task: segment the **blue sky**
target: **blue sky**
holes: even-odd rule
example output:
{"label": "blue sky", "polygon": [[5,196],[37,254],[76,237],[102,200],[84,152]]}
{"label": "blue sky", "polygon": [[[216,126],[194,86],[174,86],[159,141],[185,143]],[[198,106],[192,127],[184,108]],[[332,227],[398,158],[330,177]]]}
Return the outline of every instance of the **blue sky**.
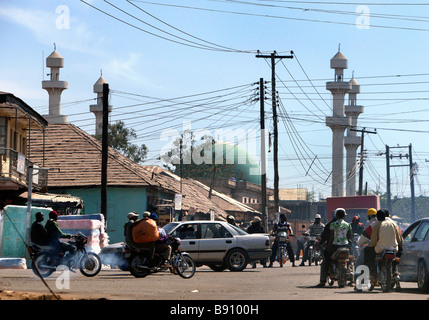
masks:
{"label": "blue sky", "polygon": [[[138,133],[137,144],[145,143],[150,151],[146,164],[160,164],[156,159],[167,142],[161,139],[161,134],[171,127],[181,132],[184,122],[190,121],[192,129],[207,129],[214,137],[217,129],[258,130],[259,102],[252,102],[259,78],[269,81],[272,74],[268,62],[255,57],[256,50],[269,53],[275,50],[281,54],[295,53],[295,58],[279,61],[276,66],[277,84],[281,102],[279,129],[280,188],[306,187],[322,197],[330,196],[331,144],[332,132],[325,124],[325,117],[332,115],[330,94],[324,87],[334,77],[329,62],[341,46],[341,52],[347,57],[349,66],[344,77],[349,80],[353,74],[361,86],[358,102],[366,108],[358,121],[360,128],[377,129],[377,134],[365,135],[365,145],[368,155],[364,173],[364,182],[368,182],[368,189],[386,192],[386,181],[385,146],[413,146],[413,161],[417,163],[416,195],[429,195],[429,153],[427,149],[429,110],[428,100],[429,62],[427,57],[429,29],[429,3],[391,0],[388,5],[380,6],[383,2],[250,0],[246,1],[182,0],[127,1],[123,0],[54,1],[42,0],[35,1],[3,0],[0,4],[1,67],[0,90],[15,94],[41,114],[48,114],[48,94],[41,87],[41,81],[47,78],[48,69],[43,69],[43,61],[53,50],[53,43],[66,62],[60,76],[70,87],[62,93],[62,114],[69,115],[69,121],[91,134],[95,132],[95,119],[88,106],[94,103],[93,85],[102,72],[112,91],[110,102],[113,108],[109,121],[122,120]],[[409,173],[406,167],[391,168],[392,194],[400,197],[409,195]],[[272,151],[268,156],[268,185],[273,185]],[[267,129],[272,131],[271,104],[266,100]],[[408,164],[406,160],[395,159],[392,164]],[[369,13],[369,21],[363,16],[363,12]],[[91,5],[111,15],[103,14]]]}

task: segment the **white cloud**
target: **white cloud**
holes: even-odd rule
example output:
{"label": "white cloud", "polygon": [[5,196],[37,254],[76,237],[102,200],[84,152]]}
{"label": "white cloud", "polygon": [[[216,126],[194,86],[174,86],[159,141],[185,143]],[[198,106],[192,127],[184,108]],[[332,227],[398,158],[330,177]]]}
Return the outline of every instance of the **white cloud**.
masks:
{"label": "white cloud", "polygon": [[117,78],[127,80],[133,81],[139,84],[146,83],[146,80],[141,72],[140,73],[141,69],[139,68],[141,60],[141,55],[137,53],[129,53],[126,57],[116,58],[112,59],[103,70],[108,74]]}

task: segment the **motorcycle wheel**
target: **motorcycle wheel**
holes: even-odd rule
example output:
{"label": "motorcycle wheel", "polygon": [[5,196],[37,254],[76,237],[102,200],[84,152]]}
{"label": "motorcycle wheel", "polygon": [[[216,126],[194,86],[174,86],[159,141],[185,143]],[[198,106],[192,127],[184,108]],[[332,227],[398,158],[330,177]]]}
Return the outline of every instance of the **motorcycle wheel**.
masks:
{"label": "motorcycle wheel", "polygon": [[92,277],[97,275],[100,271],[102,266],[101,261],[98,255],[92,252],[90,252],[83,255],[82,256],[79,262],[79,269],[82,274],[88,277]]}
{"label": "motorcycle wheel", "polygon": [[279,261],[280,267],[283,267],[284,261],[285,260],[284,258],[285,252],[284,253],[285,249],[282,247],[280,247],[278,251]]}
{"label": "motorcycle wheel", "polygon": [[390,291],[392,287],[391,282],[392,284],[392,264],[391,260],[388,260],[384,262],[381,268],[381,279],[380,284],[383,292],[387,292],[386,293]]}
{"label": "motorcycle wheel", "polygon": [[347,273],[347,269],[345,265],[341,265],[340,267],[339,265],[338,285],[339,288],[343,288],[346,284]]}
{"label": "motorcycle wheel", "polygon": [[150,270],[145,268],[141,268],[140,266],[143,266],[146,260],[147,259],[139,256],[134,256],[130,264],[130,272],[134,277],[138,278],[142,278],[147,276],[150,272]]}
{"label": "motorcycle wheel", "polygon": [[49,256],[44,254],[41,254],[35,258],[32,263],[32,269],[34,273],[38,276],[39,276],[36,269],[37,268],[41,276],[44,278],[48,277],[55,271],[56,267],[55,267],[51,264],[53,259]]}
{"label": "motorcycle wheel", "polygon": [[188,255],[180,255],[182,256],[178,256],[176,262],[175,260],[175,265],[177,268],[177,273],[183,278],[188,279],[192,277],[195,273],[196,267],[194,262],[192,258]]}

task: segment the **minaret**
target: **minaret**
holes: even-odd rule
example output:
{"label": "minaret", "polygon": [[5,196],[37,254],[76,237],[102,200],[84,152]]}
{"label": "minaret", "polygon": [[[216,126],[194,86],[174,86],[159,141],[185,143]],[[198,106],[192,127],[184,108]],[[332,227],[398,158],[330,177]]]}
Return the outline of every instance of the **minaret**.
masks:
{"label": "minaret", "polygon": [[44,118],[50,123],[67,123],[67,116],[61,114],[61,92],[69,87],[67,81],[60,81],[60,68],[64,68],[64,58],[57,52],[55,46],[53,51],[46,59],[46,66],[51,69],[50,74],[50,80],[42,81],[42,88],[48,91],[49,97],[49,115],[44,115]]}
{"label": "minaret", "polygon": [[[101,135],[102,133],[103,108],[103,100],[102,102],[103,94],[103,83],[107,83],[101,74],[101,76],[100,77],[94,85],[93,90],[93,92],[97,94],[97,104],[95,105],[90,105],[90,112],[94,112],[96,119],[95,130],[95,134],[97,135]],[[110,104],[108,107],[109,114],[112,110],[112,106]]]}
{"label": "minaret", "polygon": [[349,104],[345,106],[345,113],[349,120],[350,127],[347,130],[347,136],[345,137],[346,159],[346,196],[352,196],[356,195],[356,174],[358,170],[357,163],[357,149],[361,144],[361,137],[357,135],[356,131],[349,130],[352,129],[356,129],[357,125],[357,119],[360,114],[364,112],[364,107],[357,105],[357,94],[360,93],[360,86],[353,76],[350,82],[352,89],[348,92],[349,98]]}
{"label": "minaret", "polygon": [[333,82],[326,82],[326,88],[333,94],[333,113],[332,117],[326,117],[326,125],[330,127],[333,133],[332,138],[332,186],[331,197],[344,196],[344,131],[349,125],[349,119],[344,116],[344,99],[345,95],[351,88],[351,83],[342,81],[344,77],[343,72],[348,66],[348,61],[340,51],[338,52],[330,61],[330,65],[331,69],[335,69],[335,78]]}

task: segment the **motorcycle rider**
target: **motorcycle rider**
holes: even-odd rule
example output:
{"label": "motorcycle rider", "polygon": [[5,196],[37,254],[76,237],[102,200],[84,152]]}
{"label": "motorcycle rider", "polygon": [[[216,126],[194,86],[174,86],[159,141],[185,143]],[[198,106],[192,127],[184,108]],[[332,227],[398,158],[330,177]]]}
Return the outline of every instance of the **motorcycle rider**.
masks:
{"label": "motorcycle rider", "polygon": [[[314,236],[320,239],[321,235],[322,234],[325,227],[325,226],[321,221],[321,216],[320,214],[316,214],[314,222],[309,226],[309,230],[308,231],[310,236]],[[308,258],[308,245],[306,245],[304,250],[303,259],[300,265],[300,266],[304,266],[306,261]]]}
{"label": "motorcycle rider", "polygon": [[368,221],[369,223],[362,233],[362,234],[358,240],[358,246],[362,246],[370,241],[373,227],[378,221],[376,217],[377,211],[377,210],[373,208],[369,208],[367,214]]}
{"label": "motorcycle rider", "polygon": [[[262,219],[256,216],[255,216],[251,224],[247,229],[247,233],[251,234],[256,233],[265,233],[264,227],[261,224]],[[266,259],[261,259],[260,262],[263,267],[266,268]],[[256,261],[253,261],[252,264],[252,268],[256,268]]]}
{"label": "motorcycle rider", "polygon": [[231,215],[228,215],[227,218],[226,217],[228,223],[234,226],[237,226],[237,224],[235,220],[235,217]]}
{"label": "motorcycle rider", "polygon": [[138,220],[138,216],[139,216],[137,212],[136,212],[133,211],[128,213],[127,217],[129,221],[125,223],[124,228],[124,235],[126,238],[127,227],[129,223],[133,223]]}
{"label": "motorcycle rider", "polygon": [[328,265],[329,271],[332,266],[332,255],[338,248],[343,247],[348,247],[351,249],[352,238],[351,229],[351,225],[344,220],[346,213],[345,209],[341,208],[337,208],[335,212],[336,217],[336,221],[330,224],[330,240],[325,250],[325,258]]}
{"label": "motorcycle rider", "polygon": [[363,225],[360,221],[360,219],[359,215],[355,215],[352,219],[351,225],[353,234],[357,233],[359,236],[363,233],[364,229]]}
{"label": "motorcycle rider", "polygon": [[[169,238],[167,234],[163,228],[158,227],[159,237],[159,241],[158,239],[155,243],[155,252],[159,253],[163,253],[164,259],[164,263],[162,264],[166,265],[170,259],[171,254],[172,250],[171,246],[169,244]],[[152,212],[149,217],[150,219],[154,220],[158,225],[158,215],[154,212]]]}
{"label": "motorcycle rider", "polygon": [[154,246],[155,252],[163,254],[164,260],[168,261],[170,257],[171,248],[166,241],[168,238],[168,236],[166,240],[166,234],[160,233],[155,220],[149,218],[151,214],[148,210],[143,213],[143,218],[133,223],[132,230],[132,235],[133,245],[137,247],[143,247]]}
{"label": "motorcycle rider", "polygon": [[[280,215],[280,221],[273,225],[273,235],[276,237],[274,242],[272,246],[272,254],[270,258],[270,263],[268,267],[272,267],[274,262],[277,255],[278,247],[278,242],[277,235],[280,229],[281,230],[286,230],[287,233],[291,236],[293,236],[292,231],[290,225],[287,221],[286,214],[282,213]],[[289,241],[288,243],[287,241],[286,248],[289,258],[292,264],[292,267],[295,267],[293,250]]]}
{"label": "motorcycle rider", "polygon": [[388,218],[386,220],[386,210],[382,209],[377,211],[376,217],[379,222],[374,225],[371,236],[371,242],[369,246],[364,249],[365,260],[368,267],[370,271],[370,277],[372,282],[375,282],[376,274],[376,265],[375,263],[376,255],[382,252],[383,250],[393,248],[394,248],[400,257],[403,249],[403,240],[402,235],[400,230],[396,224],[392,219]]}
{"label": "motorcycle rider", "polygon": [[324,287],[326,283],[326,280],[328,276],[329,266],[326,260],[325,253],[326,247],[328,243],[330,243],[331,232],[330,231],[330,225],[336,221],[336,216],[334,211],[334,213],[331,221],[327,223],[325,227],[321,236],[320,245],[322,249],[321,251],[322,251],[323,258],[322,262],[320,266],[320,281],[318,285],[315,286],[317,287]]}
{"label": "motorcycle rider", "polygon": [[31,232],[30,234],[32,243],[41,246],[46,246],[48,243],[48,233],[42,223],[44,219],[44,214],[41,212],[37,212],[35,215],[36,220],[33,223],[31,227]]}
{"label": "motorcycle rider", "polygon": [[62,242],[58,239],[63,238],[71,239],[72,235],[70,234],[63,233],[59,227],[57,221],[58,217],[58,213],[55,211],[49,211],[49,220],[45,223],[45,228],[48,234],[48,239],[49,245],[53,246],[57,252],[65,252],[69,251],[72,255],[76,251],[76,247],[73,245],[68,243]]}

